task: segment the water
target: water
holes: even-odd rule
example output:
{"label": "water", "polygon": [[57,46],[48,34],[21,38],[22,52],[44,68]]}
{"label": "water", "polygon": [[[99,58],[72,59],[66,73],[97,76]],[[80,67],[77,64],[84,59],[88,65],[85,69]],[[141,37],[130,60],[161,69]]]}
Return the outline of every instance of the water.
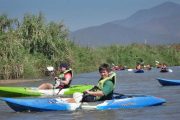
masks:
{"label": "water", "polygon": [[[27,113],[23,112],[19,113],[15,112],[11,109],[2,101],[0,101],[0,120],[56,120],[85,120],[83,119],[90,120],[112,120],[110,119],[117,120],[145,120],[143,119],[150,120],[179,120],[180,114],[180,86],[171,86],[165,87],[161,86],[155,78],[161,77],[164,78],[176,79],[180,79],[180,66],[172,67],[173,73],[160,73],[157,68],[150,71],[145,71],[145,73],[135,73],[128,71],[117,71],[117,84],[115,92],[126,94],[140,94],[151,95],[159,97],[166,99],[167,103],[160,106],[156,106],[130,110],[121,110],[123,109],[115,110],[108,110],[104,111],[92,110],[79,110],[71,112],[67,111],[39,112],[35,112]],[[92,84],[96,85],[99,77],[98,71],[90,73],[83,74],[77,75],[76,74],[72,84]],[[26,83],[11,84],[11,86],[36,86],[41,85],[42,81],[38,82]]]}

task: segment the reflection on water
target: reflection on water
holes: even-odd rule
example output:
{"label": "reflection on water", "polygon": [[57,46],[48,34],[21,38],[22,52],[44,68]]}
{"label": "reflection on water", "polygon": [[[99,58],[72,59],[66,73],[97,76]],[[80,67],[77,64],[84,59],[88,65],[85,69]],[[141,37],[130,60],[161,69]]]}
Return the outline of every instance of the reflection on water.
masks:
{"label": "reflection on water", "polygon": [[91,120],[105,120],[103,119],[107,120],[111,120],[113,115],[114,118],[118,118],[119,115],[118,114],[116,111],[109,110],[107,111],[101,111],[93,110],[89,111],[85,110],[86,111],[79,111],[74,114],[73,118],[78,120],[82,120],[86,118],[86,119]]}
{"label": "reflection on water", "polygon": [[[150,71],[145,71],[145,73],[135,73],[128,71],[117,71],[117,84],[115,92],[126,94],[141,94],[152,95],[166,99],[168,103],[166,103],[161,106],[156,106],[139,109],[127,110],[117,109],[119,110],[107,110],[105,111],[89,110],[65,111],[46,112],[22,113],[17,113],[10,109],[4,102],[0,101],[0,120],[44,120],[48,119],[55,120],[85,120],[83,119],[90,120],[112,120],[110,119],[117,120],[145,120],[143,119],[150,120],[161,120],[159,119],[168,120],[178,120],[180,116],[180,86],[171,86],[165,87],[161,86],[155,78],[161,77],[164,78],[176,79],[180,79],[180,67],[172,67],[173,73],[160,73],[157,69],[153,69]],[[76,74],[72,84],[92,84],[96,85],[100,75],[96,72],[91,72],[93,73],[88,73],[77,75]],[[40,82],[22,83],[17,85],[11,84],[13,86],[37,86],[43,82],[41,80]],[[51,81],[47,78],[46,82]]]}

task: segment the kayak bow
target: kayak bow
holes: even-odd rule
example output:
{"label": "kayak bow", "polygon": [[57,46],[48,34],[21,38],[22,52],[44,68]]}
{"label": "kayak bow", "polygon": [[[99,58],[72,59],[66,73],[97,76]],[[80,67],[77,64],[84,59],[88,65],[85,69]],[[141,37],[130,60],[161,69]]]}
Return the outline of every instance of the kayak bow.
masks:
{"label": "kayak bow", "polygon": [[180,80],[168,79],[161,78],[157,78],[158,81],[161,85],[166,86],[173,86],[180,85]]}

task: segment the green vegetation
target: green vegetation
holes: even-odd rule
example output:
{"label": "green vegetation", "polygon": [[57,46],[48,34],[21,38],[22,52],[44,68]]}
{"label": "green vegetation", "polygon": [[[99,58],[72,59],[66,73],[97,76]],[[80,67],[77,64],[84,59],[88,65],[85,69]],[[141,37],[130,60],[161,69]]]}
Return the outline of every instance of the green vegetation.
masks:
{"label": "green vegetation", "polygon": [[8,18],[8,15],[1,15],[0,18],[0,79],[15,79],[25,77],[36,78],[42,76],[45,72],[45,68],[50,65],[57,67],[60,61],[68,61],[76,73],[87,72],[96,70],[101,63],[106,62],[111,64],[124,65],[130,67],[134,67],[139,60],[143,60],[146,64],[150,64],[155,65],[155,61],[157,60],[161,62],[167,63],[169,66],[180,65],[180,45],[158,46],[154,46],[133,44],[125,46],[115,45],[108,46],[99,48],[94,48],[84,47],[77,45],[68,39],[69,31],[62,22],[58,23],[54,22],[47,23],[43,15],[40,13],[37,15],[26,14],[22,20]]}
{"label": "green vegetation", "polygon": [[113,45],[109,47],[99,48],[102,50],[104,50],[105,55],[104,53],[105,58],[103,59],[106,59],[108,63],[113,63],[119,65],[124,65],[126,66],[135,68],[135,65],[138,63],[136,62],[144,61],[144,64],[150,64],[154,66],[155,66],[155,61],[160,61],[161,63],[165,63],[169,66],[179,66],[180,64],[180,48],[180,44],[178,45],[159,46],[155,46],[135,44],[132,44],[127,46]]}

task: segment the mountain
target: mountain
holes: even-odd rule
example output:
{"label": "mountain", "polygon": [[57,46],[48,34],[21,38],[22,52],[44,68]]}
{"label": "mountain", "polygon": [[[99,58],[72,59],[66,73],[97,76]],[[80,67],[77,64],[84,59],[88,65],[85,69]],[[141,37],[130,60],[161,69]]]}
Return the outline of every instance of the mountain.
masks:
{"label": "mountain", "polygon": [[126,19],[113,21],[97,26],[90,27],[78,30],[71,33],[70,32],[70,37],[75,43],[86,46],[92,46],[92,47],[108,45],[115,44],[124,44],[139,43],[143,43],[153,45],[160,45],[167,44],[180,43],[180,10],[180,4],[178,4],[171,2],[166,2],[164,3],[159,5],[151,8],[150,9],[146,9],[140,10],[135,13]]}

